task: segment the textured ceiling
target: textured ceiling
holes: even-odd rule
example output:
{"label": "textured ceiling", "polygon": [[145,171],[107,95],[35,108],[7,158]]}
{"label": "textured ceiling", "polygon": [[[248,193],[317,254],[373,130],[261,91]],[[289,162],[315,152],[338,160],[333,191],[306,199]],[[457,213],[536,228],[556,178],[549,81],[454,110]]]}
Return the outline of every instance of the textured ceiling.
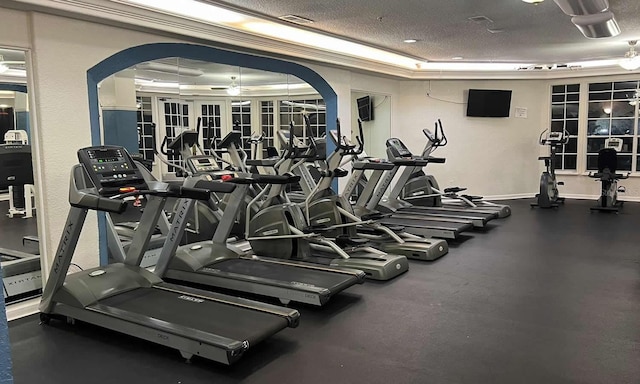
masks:
{"label": "textured ceiling", "polygon": [[[448,61],[457,56],[463,57],[463,61],[497,61],[551,64],[605,58],[617,58],[623,56],[627,48],[627,40],[640,39],[640,0],[609,0],[610,8],[614,13],[622,31],[618,37],[594,40],[585,38],[553,1],[548,0],[536,5],[524,3],[520,0],[336,0],[311,1],[306,0],[228,0],[211,2],[271,17],[277,17],[291,14],[314,20],[309,28],[329,33],[431,61]],[[468,19],[475,16],[485,16],[493,21],[477,23]],[[408,38],[418,39],[418,43],[408,44],[401,42]],[[488,30],[504,30],[500,33],[492,33]]]}

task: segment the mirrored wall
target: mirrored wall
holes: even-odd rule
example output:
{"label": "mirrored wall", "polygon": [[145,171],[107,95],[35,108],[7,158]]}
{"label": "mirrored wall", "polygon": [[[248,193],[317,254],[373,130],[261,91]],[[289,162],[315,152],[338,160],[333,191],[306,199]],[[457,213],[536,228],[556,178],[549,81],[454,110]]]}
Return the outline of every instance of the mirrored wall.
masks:
{"label": "mirrored wall", "polygon": [[0,251],[4,300],[8,306],[39,295],[42,287],[40,265],[39,247],[34,196],[36,180],[34,181],[31,145],[31,130],[28,95],[27,84],[25,52],[0,48],[0,234]]}
{"label": "mirrored wall", "polygon": [[[169,144],[183,132],[191,130],[198,132],[196,145],[189,149],[189,155],[198,154],[211,155],[218,159],[218,166],[223,168],[234,164],[234,160],[222,145],[225,137],[234,130],[240,138],[241,145],[249,159],[262,159],[279,153],[284,143],[280,142],[278,131],[293,126],[295,134],[303,140],[310,135],[319,138],[326,136],[326,106],[324,100],[312,86],[292,75],[182,58],[168,58],[139,64],[108,77],[99,84],[98,92],[103,143],[123,146],[150,170],[156,179],[179,183],[186,173],[180,171],[186,168],[182,152],[171,149]],[[123,215],[111,215],[106,218],[108,262],[121,261],[129,243],[146,202],[139,201],[140,210],[127,210]],[[207,216],[210,210],[198,208],[181,241],[185,243],[210,239],[214,228],[206,223],[216,222]],[[155,266],[161,244],[154,246],[153,241],[141,262],[143,267]],[[166,226],[160,221],[158,225],[159,235]],[[167,218],[171,216],[172,208],[169,204]],[[306,126],[304,116],[308,117],[309,127]]]}
{"label": "mirrored wall", "polygon": [[[324,137],[326,132],[326,110],[324,101],[315,89],[305,82],[292,75],[181,58],[168,58],[135,65],[102,81],[99,86],[99,94],[103,140],[105,144],[123,145],[132,153],[137,153],[153,170],[154,175],[160,179],[169,180],[176,177],[176,166],[180,166],[180,155],[167,154],[168,164],[157,160],[157,152],[163,152],[163,142],[169,142],[184,130],[195,129],[199,132],[199,144],[206,154],[213,152],[220,156],[226,157],[218,146],[221,139],[234,129],[240,132],[244,149],[250,157],[261,158],[265,156],[268,148],[280,148],[276,133],[280,128],[288,129],[292,121],[297,134],[305,136],[310,133],[304,128],[303,115],[308,116],[311,123],[311,132],[316,137]],[[249,139],[253,136],[262,136],[262,142],[252,145]]]}

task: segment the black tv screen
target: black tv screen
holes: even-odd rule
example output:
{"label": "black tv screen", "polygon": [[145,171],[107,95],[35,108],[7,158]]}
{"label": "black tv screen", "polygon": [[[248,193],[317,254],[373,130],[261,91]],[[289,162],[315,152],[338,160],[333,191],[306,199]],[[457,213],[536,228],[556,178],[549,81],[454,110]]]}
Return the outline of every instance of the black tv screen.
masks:
{"label": "black tv screen", "polygon": [[512,92],[511,90],[496,90],[474,89],[470,89],[468,96],[467,111],[466,115],[469,117],[509,117]]}
{"label": "black tv screen", "polygon": [[374,113],[373,100],[370,96],[366,96],[357,99],[358,114],[361,121],[370,121],[374,119]]}

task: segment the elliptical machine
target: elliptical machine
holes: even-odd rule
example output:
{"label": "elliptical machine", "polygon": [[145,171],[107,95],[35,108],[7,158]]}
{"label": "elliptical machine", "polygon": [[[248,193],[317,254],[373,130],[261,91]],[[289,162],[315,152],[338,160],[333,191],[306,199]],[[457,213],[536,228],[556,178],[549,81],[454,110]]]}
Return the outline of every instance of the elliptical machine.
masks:
{"label": "elliptical machine", "polygon": [[568,143],[569,135],[567,131],[559,132],[554,132],[546,130],[540,134],[539,141],[539,145],[548,145],[550,148],[550,155],[539,157],[538,160],[543,160],[545,164],[546,169],[540,177],[539,192],[536,196],[537,202],[531,204],[532,207],[549,208],[555,208],[564,203],[564,198],[559,196],[558,186],[564,185],[564,183],[557,181],[555,171],[555,159],[558,148]]}
{"label": "elliptical machine", "polygon": [[625,187],[618,187],[617,181],[621,179],[628,179],[629,173],[625,174],[616,173],[617,169],[617,153],[622,150],[623,140],[620,138],[608,138],[605,142],[605,147],[598,152],[598,172],[593,174],[589,174],[590,177],[598,179],[601,183],[601,194],[597,202],[597,206],[591,207],[591,211],[602,211],[617,212],[624,202],[617,200],[617,192],[625,193]]}

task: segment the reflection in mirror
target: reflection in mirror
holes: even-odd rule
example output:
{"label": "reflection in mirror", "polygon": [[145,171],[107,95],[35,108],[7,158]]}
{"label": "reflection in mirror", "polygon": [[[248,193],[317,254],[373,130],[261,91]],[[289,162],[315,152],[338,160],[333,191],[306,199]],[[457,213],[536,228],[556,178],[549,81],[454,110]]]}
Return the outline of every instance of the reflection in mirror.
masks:
{"label": "reflection in mirror", "polygon": [[[186,175],[193,173],[193,164],[184,160],[198,154],[213,156],[215,168],[240,167],[236,159],[222,146],[224,137],[233,131],[239,132],[240,144],[249,159],[261,159],[279,152],[278,129],[288,129],[292,121],[298,135],[307,136],[302,115],[308,115],[314,136],[323,137],[326,130],[326,113],[325,102],[315,89],[305,82],[292,75],[182,58],[168,58],[138,64],[106,79],[99,86],[102,130],[105,144],[122,145],[148,168],[156,179],[171,182],[181,182]],[[124,215],[107,217],[108,244],[110,261],[123,260],[141,213],[130,209]],[[182,240],[182,244],[211,239],[216,226],[215,217],[198,208]],[[161,219],[143,261],[143,267],[154,266],[164,239],[162,235],[168,231],[168,221]],[[196,140],[189,142],[182,133],[194,131]],[[135,204],[144,210],[145,200],[136,200]],[[166,217],[171,218],[172,205],[168,204]],[[259,168],[264,172],[274,172],[268,169]]]}
{"label": "reflection in mirror", "polygon": [[16,303],[41,294],[41,278],[38,235],[35,216],[34,195],[35,191],[33,173],[28,99],[27,98],[25,52],[0,48],[0,233],[0,251],[4,297],[7,304]]}

